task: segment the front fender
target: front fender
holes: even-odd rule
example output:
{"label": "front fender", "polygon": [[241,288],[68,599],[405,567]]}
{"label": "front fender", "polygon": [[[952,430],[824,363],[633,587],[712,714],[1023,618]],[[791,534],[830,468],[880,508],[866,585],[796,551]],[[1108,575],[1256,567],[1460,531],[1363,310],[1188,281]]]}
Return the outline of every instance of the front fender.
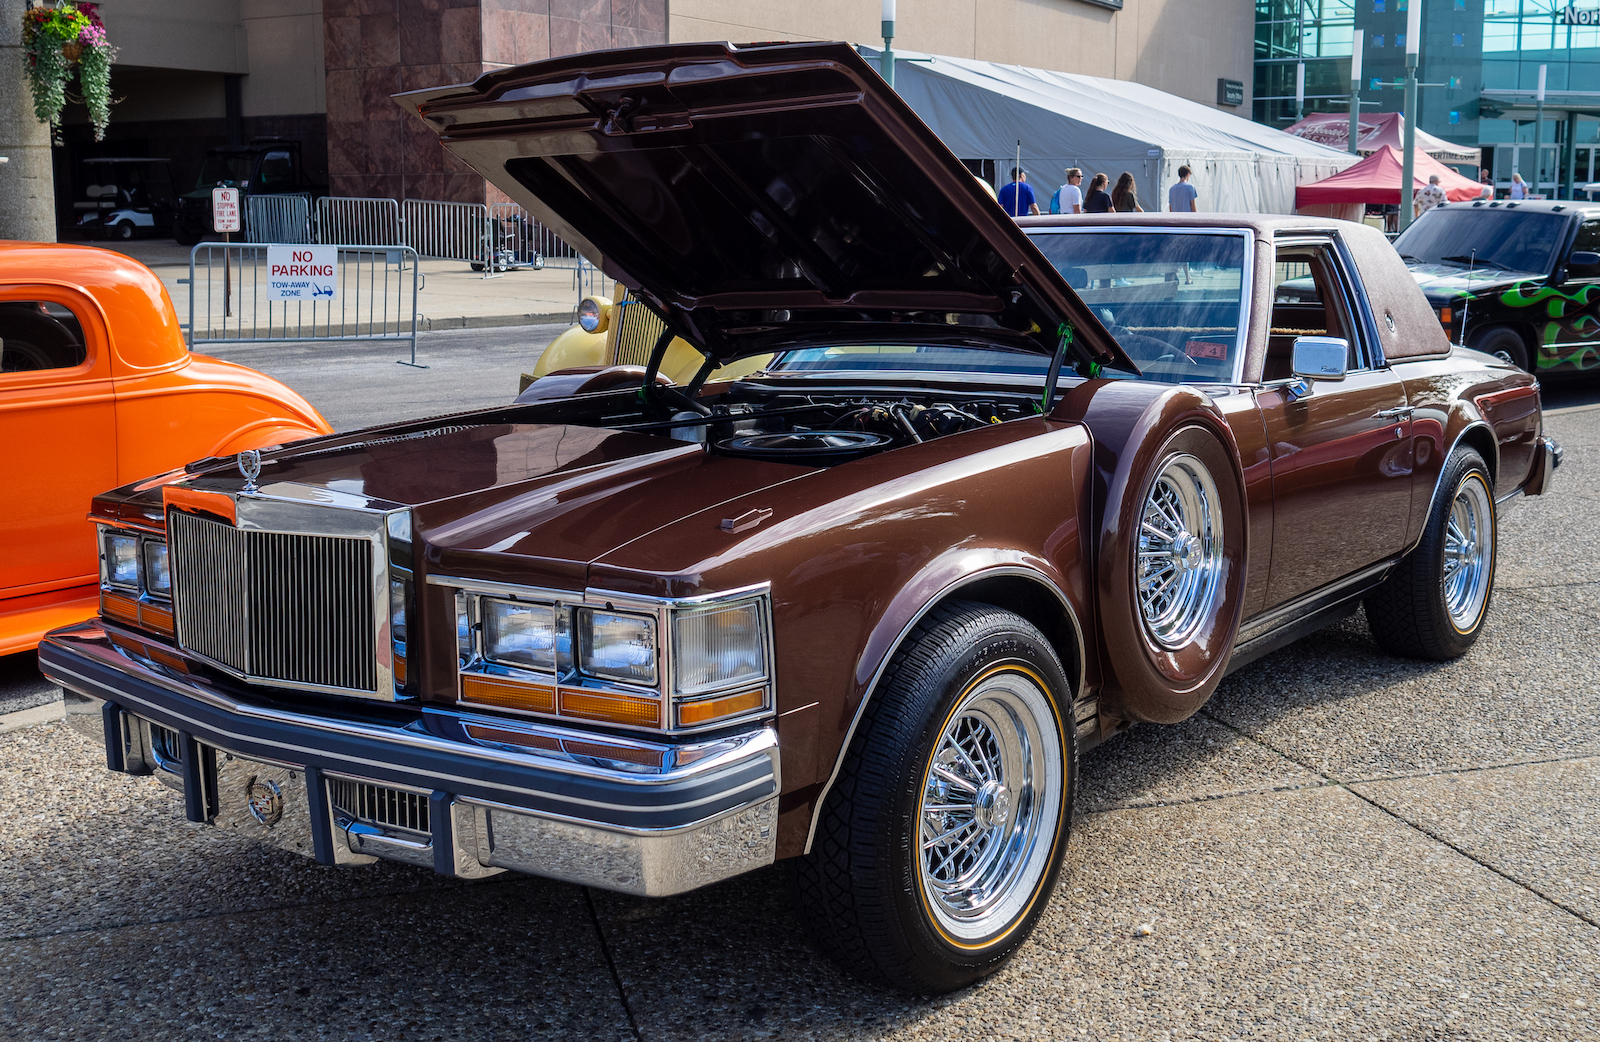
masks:
{"label": "front fender", "polygon": [[536,379],[558,370],[592,366],[603,366],[605,362],[607,336],[606,332],[588,333],[579,326],[574,325],[562,333],[545,349],[536,362],[531,375]]}

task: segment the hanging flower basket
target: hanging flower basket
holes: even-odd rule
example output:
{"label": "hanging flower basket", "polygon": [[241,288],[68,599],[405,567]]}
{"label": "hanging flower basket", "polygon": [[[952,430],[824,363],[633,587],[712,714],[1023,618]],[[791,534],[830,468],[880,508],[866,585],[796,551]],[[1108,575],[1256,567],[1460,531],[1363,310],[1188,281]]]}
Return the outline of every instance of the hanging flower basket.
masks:
{"label": "hanging flower basket", "polygon": [[83,102],[88,109],[96,141],[103,140],[110,109],[110,67],[114,53],[94,4],[61,1],[54,8],[30,8],[23,15],[23,47],[28,56],[28,77],[37,118],[58,130],[61,112],[68,99],[67,85],[76,74]]}

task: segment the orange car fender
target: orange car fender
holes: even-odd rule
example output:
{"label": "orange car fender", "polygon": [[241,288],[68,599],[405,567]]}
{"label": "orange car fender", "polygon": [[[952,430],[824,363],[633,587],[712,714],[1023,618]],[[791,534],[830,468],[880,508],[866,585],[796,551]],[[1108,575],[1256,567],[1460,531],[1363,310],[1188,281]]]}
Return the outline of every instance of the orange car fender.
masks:
{"label": "orange car fender", "polygon": [[186,364],[166,371],[117,381],[119,479],[126,482],[207,456],[333,432],[332,428],[308,401],[275,379],[246,367],[195,354]]}

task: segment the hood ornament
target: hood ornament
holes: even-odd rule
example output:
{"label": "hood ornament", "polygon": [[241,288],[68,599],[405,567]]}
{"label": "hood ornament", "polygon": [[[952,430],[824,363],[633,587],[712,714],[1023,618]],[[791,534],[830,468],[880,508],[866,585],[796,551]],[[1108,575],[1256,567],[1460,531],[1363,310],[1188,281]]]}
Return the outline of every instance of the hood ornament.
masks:
{"label": "hood ornament", "polygon": [[250,449],[239,452],[237,458],[237,465],[240,473],[246,479],[242,492],[251,493],[260,491],[256,481],[261,471],[260,450]]}

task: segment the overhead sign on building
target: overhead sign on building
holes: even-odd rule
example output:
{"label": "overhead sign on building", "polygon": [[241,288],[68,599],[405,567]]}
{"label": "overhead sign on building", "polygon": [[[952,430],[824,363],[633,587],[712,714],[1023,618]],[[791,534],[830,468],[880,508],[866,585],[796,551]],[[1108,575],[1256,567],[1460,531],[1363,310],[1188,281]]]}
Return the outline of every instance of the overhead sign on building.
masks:
{"label": "overhead sign on building", "polygon": [[239,188],[220,186],[212,189],[213,230],[220,233],[233,233],[241,230],[240,215],[240,195]]}
{"label": "overhead sign on building", "polygon": [[267,248],[268,276],[268,299],[309,301],[337,299],[338,275],[338,246],[274,245]]}
{"label": "overhead sign on building", "polygon": [[1573,5],[1569,5],[1555,13],[1561,24],[1568,25],[1600,25],[1600,9],[1580,9]]}

